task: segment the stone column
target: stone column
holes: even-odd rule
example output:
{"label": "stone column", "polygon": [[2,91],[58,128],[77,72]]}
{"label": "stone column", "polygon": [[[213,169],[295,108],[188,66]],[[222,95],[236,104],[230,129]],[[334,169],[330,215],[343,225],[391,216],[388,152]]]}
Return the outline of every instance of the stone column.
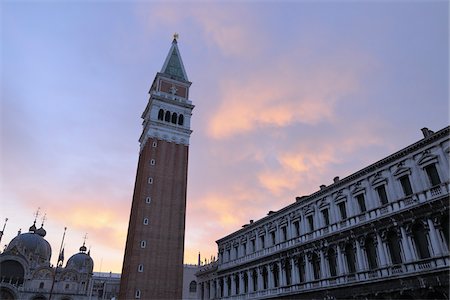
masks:
{"label": "stone column", "polygon": [[231,277],[231,295],[235,295],[236,293],[236,281],[235,278],[236,280],[235,276],[236,278],[235,274],[232,274]]}
{"label": "stone column", "polygon": [[274,265],[272,264],[270,264],[268,270],[268,288],[270,289],[274,287]]}
{"label": "stone column", "polygon": [[366,269],[365,267],[363,253],[362,254],[361,244],[364,244],[364,240],[362,239],[358,239],[355,241],[356,247],[356,252],[358,265],[357,267],[357,271],[362,271]]}
{"label": "stone column", "polygon": [[427,218],[427,223],[429,228],[429,232],[430,240],[434,256],[441,256],[443,252],[442,253],[442,248],[440,243],[436,229],[433,222],[430,218]]}
{"label": "stone column", "polygon": [[408,240],[408,236],[407,236],[405,228],[402,226],[400,226],[400,230],[402,238],[401,239],[402,244],[405,258],[405,262],[408,262],[406,263],[413,261],[414,258],[412,253],[411,246]]}
{"label": "stone column", "polygon": [[280,273],[279,271],[280,281],[280,286],[284,286],[287,285],[287,277],[286,270],[289,266],[288,267],[288,263],[287,259],[283,259],[279,264],[280,268],[279,267]]}
{"label": "stone column", "polygon": [[226,276],[225,278],[224,276],[224,281],[223,296],[227,297],[230,296],[228,292],[228,276]]}
{"label": "stone column", "polygon": [[382,240],[379,232],[376,232],[377,252],[378,250],[380,262],[380,267],[386,267],[387,265],[386,254],[384,249]]}
{"label": "stone column", "polygon": [[[239,294],[243,294],[246,293],[245,290],[245,279],[244,281],[245,277],[246,271],[242,271],[244,272],[240,272],[239,279],[240,279],[239,290]],[[247,291],[248,289],[248,280],[247,281]],[[248,277],[246,278],[248,279]]]}
{"label": "stone column", "polygon": [[205,281],[205,299],[210,299],[210,284],[208,280],[206,283]]}
{"label": "stone column", "polygon": [[262,273],[263,275],[263,268],[262,266],[258,268],[260,269],[258,271],[257,269],[258,281],[258,289],[256,290],[260,291],[264,289],[263,278]]}
{"label": "stone column", "polygon": [[308,253],[308,255],[304,254],[306,255],[305,264],[305,282],[309,282],[314,280],[313,270],[312,265],[311,258],[312,260],[312,253]]}
{"label": "stone column", "polygon": [[297,276],[296,259],[294,258],[290,258],[291,268],[291,284],[293,285],[299,283],[298,276]]}
{"label": "stone column", "polygon": [[285,272],[284,273],[281,265],[281,262],[277,262],[278,268],[279,285],[279,287],[284,286],[286,285]]}
{"label": "stone column", "polygon": [[198,283],[197,286],[197,299],[202,299],[202,285],[203,285],[202,283]]}
{"label": "stone column", "polygon": [[340,277],[341,276],[345,274],[345,267],[344,260],[341,248],[343,245],[339,245],[339,244],[336,246],[337,252],[337,273]]}
{"label": "stone column", "polygon": [[209,299],[214,299],[215,297],[214,281],[212,280],[210,280],[209,283]]}
{"label": "stone column", "polygon": [[322,248],[319,252],[320,258],[320,266],[321,270],[320,271],[321,275],[320,278],[323,279],[329,277],[327,276],[328,272],[327,271],[325,257],[323,249]]}

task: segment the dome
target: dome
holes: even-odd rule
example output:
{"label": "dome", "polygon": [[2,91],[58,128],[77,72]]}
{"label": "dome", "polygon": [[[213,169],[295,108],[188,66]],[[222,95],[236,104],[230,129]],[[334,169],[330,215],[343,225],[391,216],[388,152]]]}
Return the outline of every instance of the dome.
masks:
{"label": "dome", "polygon": [[51,257],[51,247],[49,243],[40,235],[36,234],[32,232],[27,232],[29,233],[20,234],[13,239],[9,244],[5,252],[14,249],[12,248],[17,248],[19,252],[28,258],[32,258],[38,262],[49,262]]}
{"label": "dome", "polygon": [[67,268],[75,270],[81,273],[92,273],[94,264],[92,259],[89,255],[84,252],[86,248],[84,245],[80,248],[80,252],[71,256],[67,262],[66,267]]}
{"label": "dome", "polygon": [[45,237],[46,233],[46,230],[41,226],[40,228],[35,231],[35,233],[41,236],[41,237]]}

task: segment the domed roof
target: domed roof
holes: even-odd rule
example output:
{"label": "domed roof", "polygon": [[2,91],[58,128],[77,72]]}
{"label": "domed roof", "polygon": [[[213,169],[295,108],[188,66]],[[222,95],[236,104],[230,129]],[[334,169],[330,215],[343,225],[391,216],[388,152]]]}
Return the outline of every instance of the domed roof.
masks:
{"label": "domed roof", "polygon": [[12,250],[14,247],[26,257],[33,257],[35,261],[42,262],[42,261],[49,262],[51,257],[51,247],[49,243],[41,236],[32,232],[27,233],[19,234],[11,241],[5,251]]}
{"label": "domed roof", "polygon": [[80,252],[71,256],[67,262],[66,267],[66,268],[73,269],[81,273],[87,273],[89,274],[93,272],[93,269],[94,263],[92,259],[89,254],[85,253],[86,249],[84,245],[80,248]]}
{"label": "domed roof", "polygon": [[46,230],[41,226],[40,228],[35,231],[35,233],[41,236],[41,237],[45,237],[46,233]]}

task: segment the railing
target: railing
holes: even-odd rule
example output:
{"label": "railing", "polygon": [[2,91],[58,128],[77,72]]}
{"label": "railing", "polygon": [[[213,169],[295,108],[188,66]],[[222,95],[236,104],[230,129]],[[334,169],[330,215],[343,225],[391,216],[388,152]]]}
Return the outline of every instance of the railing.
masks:
{"label": "railing", "polygon": [[[450,182],[446,182],[410,196],[393,201],[388,203],[382,207],[375,208],[367,211],[359,215],[351,216],[345,221],[340,221],[323,228],[318,229],[312,232],[306,233],[275,245],[257,251],[237,259],[219,264],[218,269],[221,270],[234,266],[275,253],[281,249],[285,249],[295,247],[299,244],[304,243],[308,241],[320,239],[326,234],[337,232],[344,228],[350,228],[358,226],[362,222],[369,222],[378,219],[382,216],[386,216],[406,209],[410,209],[411,205],[429,201],[442,194],[446,193],[448,194],[450,189],[449,186]],[[359,223],[355,221],[359,219]]]}
{"label": "railing", "polygon": [[[373,270],[366,270],[355,273],[342,275],[299,283],[294,283],[290,285],[270,288],[266,289],[247,293],[247,294],[232,295],[222,298],[227,299],[256,299],[268,297],[272,297],[274,295],[288,295],[295,292],[313,290],[333,286],[346,285],[359,282],[368,282],[374,280],[389,280],[389,278],[398,276],[399,274],[403,276],[409,274],[412,276],[423,270],[437,268],[439,269],[448,268],[448,265],[439,265],[437,261],[444,259],[449,259],[449,254],[443,256],[424,259],[412,262],[383,267]],[[412,268],[408,268],[408,266],[412,266]]]}

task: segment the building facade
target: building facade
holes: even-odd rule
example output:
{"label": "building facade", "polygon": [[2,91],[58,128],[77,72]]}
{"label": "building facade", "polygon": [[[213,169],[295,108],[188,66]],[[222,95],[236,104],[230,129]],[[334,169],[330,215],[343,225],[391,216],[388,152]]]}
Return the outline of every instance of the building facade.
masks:
{"label": "building facade", "polygon": [[255,222],[251,221],[241,229],[217,241],[218,247],[218,260],[201,268],[197,275],[199,284],[198,299],[262,299],[266,298],[289,299],[449,299],[449,158],[450,151],[449,126],[435,133],[425,128],[421,130],[425,138],[343,179],[335,178],[330,186],[322,185],[318,191],[310,195],[296,198],[295,202]]}
{"label": "building facade", "polygon": [[119,299],[178,299],[182,298],[185,220],[188,156],[191,114],[194,107],[189,99],[189,88],[191,84],[185,71],[175,36],[161,72],[157,73],[149,92],[149,101],[142,115],[143,120],[143,130],[140,140],[140,152],[124,257]]}
{"label": "building facade", "polygon": [[63,255],[60,254],[58,267],[50,264],[52,249],[50,245],[45,239],[46,232],[42,225],[38,230],[33,223],[28,233],[22,233],[19,231],[18,235],[8,243],[8,245],[0,255],[0,299],[7,300],[19,299],[34,300],[45,300],[49,299],[62,300],[78,300],[99,299],[92,296],[93,280],[93,272],[94,263],[87,248],[83,244],[80,248],[79,252],[73,255],[68,259],[65,267],[63,267]]}

